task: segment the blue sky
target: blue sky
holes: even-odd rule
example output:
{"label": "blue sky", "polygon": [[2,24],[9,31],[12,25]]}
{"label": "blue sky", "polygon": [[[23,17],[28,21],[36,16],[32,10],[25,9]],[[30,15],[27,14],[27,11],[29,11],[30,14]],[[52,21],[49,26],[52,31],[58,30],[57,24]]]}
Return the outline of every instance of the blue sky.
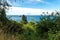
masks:
{"label": "blue sky", "polygon": [[[18,8],[18,10],[22,8],[28,8],[27,10],[30,9],[31,7],[31,10],[35,9],[39,9],[37,10],[42,9],[46,11],[47,10],[60,10],[60,0],[18,0],[15,2],[14,0],[10,1],[12,0],[8,0],[8,1],[12,6],[13,7],[12,10],[15,6],[17,10]],[[22,11],[26,10],[27,9],[25,9]],[[14,8],[14,10],[15,10],[15,9]]]}
{"label": "blue sky", "polygon": [[16,7],[20,7],[29,8],[37,8],[40,9],[38,8],[45,9],[51,9],[56,10],[60,10],[60,0],[18,0],[15,2],[12,0],[12,4],[10,0],[9,2],[13,5],[12,6]]}

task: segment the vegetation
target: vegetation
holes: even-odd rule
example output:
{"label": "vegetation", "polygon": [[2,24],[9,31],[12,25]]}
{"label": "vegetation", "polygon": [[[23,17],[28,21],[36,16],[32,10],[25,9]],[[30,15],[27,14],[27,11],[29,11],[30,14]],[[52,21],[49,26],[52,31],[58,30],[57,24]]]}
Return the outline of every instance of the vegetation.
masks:
{"label": "vegetation", "polygon": [[2,4],[1,3],[1,0],[0,1],[0,7],[1,7],[1,4],[3,6],[3,8],[0,8],[0,35],[0,40],[60,40],[60,13],[58,12],[56,12],[56,15],[53,11],[51,15],[45,15],[41,17],[40,16],[40,21],[37,22],[33,21],[28,22],[27,19],[28,18],[24,15],[22,15],[22,21],[18,22],[17,22],[13,20],[9,20],[6,16],[6,11],[5,10],[6,6],[9,6],[7,2],[4,2],[7,4]]}
{"label": "vegetation", "polygon": [[24,15],[22,15],[22,23],[26,24],[27,22],[27,17]]}
{"label": "vegetation", "polygon": [[[25,15],[22,15],[22,21],[19,22],[17,22],[13,20],[10,20],[6,17],[6,13],[4,8],[3,9],[2,8],[0,13],[0,35],[2,35],[5,36],[3,37],[4,38],[4,40],[8,40],[9,38],[10,40],[59,40],[60,37],[60,15],[59,12],[56,12],[56,14],[53,13],[51,15],[45,15],[45,16],[43,16],[40,18],[40,21],[36,22],[35,21],[30,21],[30,22],[27,21],[27,17]],[[4,37],[5,37],[5,38]]]}

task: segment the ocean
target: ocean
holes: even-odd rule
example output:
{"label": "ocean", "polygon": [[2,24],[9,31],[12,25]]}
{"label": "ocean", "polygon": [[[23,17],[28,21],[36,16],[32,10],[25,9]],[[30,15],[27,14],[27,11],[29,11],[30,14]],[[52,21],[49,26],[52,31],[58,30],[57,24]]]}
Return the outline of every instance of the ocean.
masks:
{"label": "ocean", "polygon": [[[36,21],[40,21],[40,19],[41,15],[24,15],[27,17],[27,21],[32,21],[32,20]],[[18,22],[21,21],[22,18],[21,15],[7,15],[7,17],[9,20],[13,20]]]}

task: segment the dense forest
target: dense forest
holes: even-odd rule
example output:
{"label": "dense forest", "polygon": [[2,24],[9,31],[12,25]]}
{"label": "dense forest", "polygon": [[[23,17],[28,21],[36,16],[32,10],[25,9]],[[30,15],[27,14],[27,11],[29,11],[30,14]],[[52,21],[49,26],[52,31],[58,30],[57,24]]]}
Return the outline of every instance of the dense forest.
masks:
{"label": "dense forest", "polygon": [[43,14],[41,18],[40,16],[40,21],[36,22],[37,21],[32,21],[28,22],[27,19],[28,18],[24,15],[22,15],[22,20],[19,22],[17,22],[13,20],[9,20],[6,16],[6,9],[5,11],[6,8],[4,4],[2,9],[0,6],[0,40],[60,40],[60,12],[56,11],[56,13],[52,12],[51,15],[44,15],[43,17]]}

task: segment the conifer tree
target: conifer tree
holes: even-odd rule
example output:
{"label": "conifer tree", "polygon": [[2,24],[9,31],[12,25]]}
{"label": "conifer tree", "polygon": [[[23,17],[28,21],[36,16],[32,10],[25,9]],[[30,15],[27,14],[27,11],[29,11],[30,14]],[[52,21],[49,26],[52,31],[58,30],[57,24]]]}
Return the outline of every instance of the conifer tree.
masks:
{"label": "conifer tree", "polygon": [[27,22],[27,17],[24,15],[22,15],[22,21],[25,25]]}

